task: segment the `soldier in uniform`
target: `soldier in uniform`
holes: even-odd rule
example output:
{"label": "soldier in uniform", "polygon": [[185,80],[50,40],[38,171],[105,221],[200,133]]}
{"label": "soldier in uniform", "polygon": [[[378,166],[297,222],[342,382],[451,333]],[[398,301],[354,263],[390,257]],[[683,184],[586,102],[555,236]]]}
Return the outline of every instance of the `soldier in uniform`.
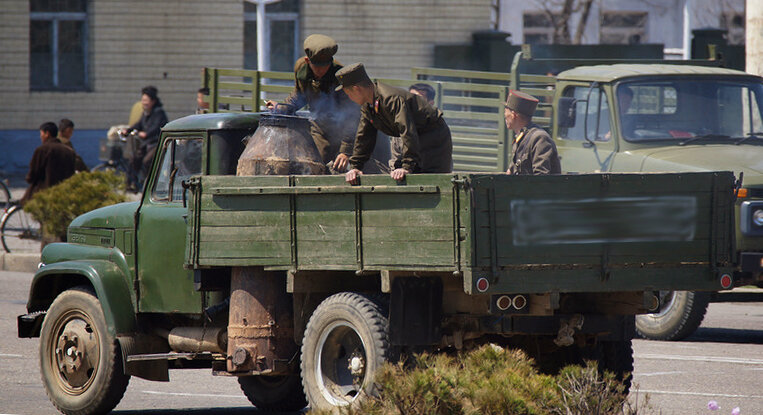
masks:
{"label": "soldier in uniform", "polygon": [[346,174],[346,181],[356,185],[363,166],[369,159],[374,148],[378,130],[392,137],[400,137],[402,141],[402,156],[399,163],[390,174],[393,179],[401,180],[409,173],[443,173],[452,171],[452,144],[450,130],[443,118],[440,110],[434,108],[422,97],[404,90],[370,80],[362,63],[357,63],[339,70],[336,75],[341,85],[337,89],[345,92],[350,99],[361,107],[361,116],[350,161],[351,170]]}
{"label": "soldier in uniform", "polygon": [[335,89],[339,84],[335,74],[343,66],[332,59],[339,47],[333,39],[324,35],[314,34],[307,37],[304,42],[305,56],[295,62],[295,88],[282,105],[268,100],[266,106],[277,113],[291,114],[308,104],[314,120],[311,124],[311,134],[324,163],[333,162],[334,171],[343,171],[347,168],[349,156],[352,152],[354,136],[360,114],[358,108],[342,93]]}
{"label": "soldier in uniform", "polygon": [[547,174],[561,174],[560,159],[554,142],[546,131],[532,122],[532,117],[539,101],[535,97],[519,91],[511,90],[505,106],[504,116],[507,127],[515,132],[515,138],[512,147],[512,162],[506,174],[516,174],[540,175]]}

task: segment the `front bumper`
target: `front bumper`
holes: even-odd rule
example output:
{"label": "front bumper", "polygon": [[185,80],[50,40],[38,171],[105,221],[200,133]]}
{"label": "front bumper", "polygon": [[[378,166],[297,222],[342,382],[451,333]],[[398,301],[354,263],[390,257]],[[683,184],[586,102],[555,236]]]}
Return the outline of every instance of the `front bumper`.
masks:
{"label": "front bumper", "polygon": [[740,268],[741,272],[746,273],[751,273],[754,277],[763,273],[763,252],[742,252],[740,255]]}

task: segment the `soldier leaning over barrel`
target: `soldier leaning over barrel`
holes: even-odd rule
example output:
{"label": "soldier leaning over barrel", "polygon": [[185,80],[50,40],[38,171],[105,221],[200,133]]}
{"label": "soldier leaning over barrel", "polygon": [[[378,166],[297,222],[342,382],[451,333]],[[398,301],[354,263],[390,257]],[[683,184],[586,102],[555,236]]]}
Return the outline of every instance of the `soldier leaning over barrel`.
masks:
{"label": "soldier leaning over barrel", "polygon": [[528,175],[561,174],[560,160],[558,155],[557,148],[547,132],[536,124],[532,123],[532,118],[539,100],[528,94],[511,89],[505,107],[504,115],[507,128],[514,131],[515,137],[512,147],[512,162],[506,173],[517,175]]}
{"label": "soldier leaning over barrel", "polygon": [[304,42],[305,56],[295,62],[295,88],[283,104],[278,104],[273,101],[267,101],[266,106],[277,113],[291,114],[308,104],[313,117],[310,133],[325,164],[332,162],[335,171],[344,171],[347,167],[359,118],[358,108],[342,93],[335,90],[339,83],[335,75],[342,65],[332,59],[339,47],[333,39],[324,35],[314,34],[307,37]]}
{"label": "soldier leaning over barrel", "polygon": [[399,168],[394,169],[390,174],[393,179],[401,180],[409,173],[443,173],[452,171],[452,146],[450,130],[442,116],[442,112],[429,105],[425,99],[410,92],[381,83],[371,81],[362,63],[357,63],[341,69],[336,74],[341,85],[337,89],[345,92],[350,99],[361,107],[361,116],[355,139],[355,143],[350,161],[351,170],[345,175],[348,183],[357,184],[363,166],[369,159],[374,148],[378,130],[392,137],[400,137],[402,141],[402,156]]}

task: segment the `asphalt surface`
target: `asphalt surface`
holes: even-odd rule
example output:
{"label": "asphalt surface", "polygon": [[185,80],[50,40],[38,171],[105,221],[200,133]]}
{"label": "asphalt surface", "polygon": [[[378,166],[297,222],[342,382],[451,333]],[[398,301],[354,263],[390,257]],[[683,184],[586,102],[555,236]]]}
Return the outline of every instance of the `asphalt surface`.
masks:
{"label": "asphalt surface", "polygon": [[[695,334],[684,342],[634,341],[635,362],[633,402],[643,403],[646,397],[651,403],[652,410],[642,410],[638,414],[730,414],[734,407],[740,407],[742,415],[763,414],[763,302],[727,302],[711,304],[704,322]],[[32,273],[0,272],[0,342],[0,414],[48,415],[58,413],[48,400],[40,379],[38,360],[38,339],[20,339],[16,337],[16,316],[24,313]],[[133,377],[125,395],[114,414],[148,414],[165,415],[188,414],[260,414],[244,397],[234,378],[211,376],[211,370],[171,370],[169,383],[151,382]],[[715,413],[706,408],[712,399],[722,407]]]}

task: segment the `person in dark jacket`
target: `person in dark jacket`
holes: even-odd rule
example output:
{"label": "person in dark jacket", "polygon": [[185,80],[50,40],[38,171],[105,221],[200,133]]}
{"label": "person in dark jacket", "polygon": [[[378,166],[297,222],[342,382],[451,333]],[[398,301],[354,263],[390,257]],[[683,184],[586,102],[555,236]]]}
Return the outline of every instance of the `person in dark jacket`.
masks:
{"label": "person in dark jacket", "polygon": [[350,162],[352,169],[346,173],[346,181],[356,185],[363,166],[370,158],[376,142],[377,132],[380,131],[392,137],[400,137],[402,141],[402,155],[399,165],[389,174],[394,180],[403,180],[408,173],[443,173],[452,171],[452,143],[450,130],[443,118],[441,111],[432,107],[425,98],[411,93],[405,90],[370,80],[362,63],[357,63],[340,69],[336,75],[341,84],[336,90],[344,90],[350,99],[361,107],[361,117],[356,134],[354,147]]}
{"label": "person in dark jacket", "polygon": [[122,134],[126,134],[131,131],[135,130],[140,141],[138,148],[131,161],[132,170],[136,173],[141,171],[145,174],[149,168],[155,153],[158,142],[161,129],[168,121],[167,116],[163,108],[161,100],[158,97],[158,91],[156,87],[152,86],[147,86],[142,89],[141,105],[143,109],[143,113],[139,121],[132,125],[127,130],[123,130]]}
{"label": "person in dark jacket", "polygon": [[560,160],[554,142],[546,131],[531,121],[539,100],[534,97],[521,91],[511,90],[505,106],[504,116],[507,128],[514,131],[515,137],[512,147],[512,162],[506,173],[516,175],[528,175],[561,174]]}
{"label": "person in dark jacket", "polygon": [[36,193],[61,182],[75,174],[75,153],[72,149],[65,145],[57,138],[58,130],[57,126],[51,122],[45,122],[40,127],[40,137],[42,144],[34,150],[26,180],[30,184],[21,200],[22,207]]}
{"label": "person in dark jacket", "polygon": [[346,95],[336,89],[339,83],[335,75],[343,66],[333,58],[339,47],[331,37],[314,33],[306,38],[303,45],[305,56],[297,60],[294,67],[295,88],[282,105],[272,101],[266,101],[266,106],[277,113],[292,114],[306,106],[310,108],[312,118],[310,132],[324,163],[333,162],[333,169],[342,172],[346,170],[353,146],[353,142],[359,117],[358,107],[349,100]]}
{"label": "person in dark jacket", "polygon": [[81,171],[89,172],[89,169],[82,158],[76,151],[73,146],[71,139],[74,129],[74,123],[69,119],[65,118],[60,120],[58,127],[58,139],[65,145],[71,148],[75,153],[76,160],[75,161],[75,171],[78,172],[83,172]]}

